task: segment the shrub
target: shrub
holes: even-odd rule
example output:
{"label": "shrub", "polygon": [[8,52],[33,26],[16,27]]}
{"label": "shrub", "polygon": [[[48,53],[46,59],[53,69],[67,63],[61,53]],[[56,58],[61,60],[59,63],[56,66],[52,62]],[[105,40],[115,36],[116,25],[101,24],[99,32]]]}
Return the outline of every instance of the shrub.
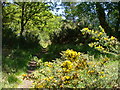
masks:
{"label": "shrub", "polygon": [[3,28],[2,41],[3,48],[5,46],[9,47],[13,47],[17,45],[17,35],[13,32],[11,28]]}
{"label": "shrub", "polygon": [[83,42],[82,35],[81,31],[79,29],[82,27],[79,27],[74,23],[73,22],[67,23],[64,22],[64,23],[60,31],[54,32],[50,35],[50,39],[53,44],[64,44],[73,43],[71,44],[75,43],[73,44],[79,44],[77,43]]}
{"label": "shrub", "polygon": [[[21,39],[20,39],[19,43],[20,42],[20,45],[22,48],[28,48],[29,49],[29,48],[34,48],[40,46],[39,42],[40,42],[39,35],[35,35],[34,33],[31,32],[26,32],[25,35],[22,37],[22,42]],[[21,37],[20,37],[21,38]],[[23,44],[24,43],[24,44]]]}
{"label": "shrub", "polygon": [[120,44],[117,39],[118,38],[116,38],[112,36],[111,37],[107,36],[103,28],[100,26],[101,31],[97,31],[88,29],[89,28],[84,28],[81,30],[83,35],[87,34],[91,35],[91,39],[95,40],[94,41],[94,42],[89,43],[89,46],[94,48],[100,51],[101,52],[114,54],[118,54],[119,53],[118,49],[119,51],[119,46]]}
{"label": "shrub", "polygon": [[37,71],[27,77],[28,78],[34,80],[33,87],[36,88],[89,88],[100,88],[111,87],[115,87],[118,85],[116,81],[117,79],[117,74],[113,75],[109,74],[109,73],[108,69],[104,69],[107,68],[107,63],[109,63],[110,59],[106,57],[104,58],[100,58],[98,61],[94,60],[94,57],[90,56],[89,56],[86,54],[85,54],[71,50],[68,49],[68,50],[62,52],[61,55],[62,55],[61,58],[59,58],[55,60],[52,61],[54,62],[42,62],[40,59],[38,64],[39,68]]}

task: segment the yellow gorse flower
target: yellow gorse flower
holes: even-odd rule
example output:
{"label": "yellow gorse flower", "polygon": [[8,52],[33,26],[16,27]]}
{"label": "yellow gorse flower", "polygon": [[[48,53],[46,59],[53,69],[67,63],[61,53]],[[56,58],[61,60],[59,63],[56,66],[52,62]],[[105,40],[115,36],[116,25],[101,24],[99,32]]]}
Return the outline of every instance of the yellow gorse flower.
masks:
{"label": "yellow gorse flower", "polygon": [[99,40],[97,37],[95,40]]}
{"label": "yellow gorse flower", "polygon": [[62,53],[62,56],[66,57],[64,58],[71,61],[72,61],[72,62],[77,60],[81,53],[79,52],[77,53],[76,51],[70,50],[69,49],[67,50],[66,51]]}
{"label": "yellow gorse flower", "polygon": [[45,86],[41,85],[36,85],[36,88],[43,88]]}
{"label": "yellow gorse flower", "polygon": [[103,26],[99,26],[99,28],[103,31],[101,32],[105,32],[103,28],[101,27]]}
{"label": "yellow gorse flower", "polygon": [[105,32],[103,28],[102,31],[103,32]]}
{"label": "yellow gorse flower", "polygon": [[55,76],[51,76],[50,78],[49,76],[49,79],[53,79],[54,77]]}
{"label": "yellow gorse flower", "polygon": [[90,43],[89,46],[92,47],[94,46],[94,43]]}
{"label": "yellow gorse flower", "polygon": [[104,37],[104,40],[108,40],[108,38]]}
{"label": "yellow gorse flower", "polygon": [[103,74],[105,73],[101,71],[101,72],[98,73]]}
{"label": "yellow gorse flower", "polygon": [[71,69],[73,68],[73,66],[72,62],[67,60],[68,61],[64,61],[62,64],[62,66],[64,70]]}
{"label": "yellow gorse flower", "polygon": [[63,80],[67,80],[73,78],[70,76],[64,76],[60,78]]}
{"label": "yellow gorse flower", "polygon": [[106,58],[103,59],[103,61],[108,61],[110,59],[106,57]]}
{"label": "yellow gorse flower", "polygon": [[102,75],[101,77],[100,75],[100,78],[104,78],[105,76],[106,75]]}
{"label": "yellow gorse flower", "polygon": [[104,34],[102,33],[104,32],[100,32],[100,35]]}
{"label": "yellow gorse flower", "polygon": [[91,32],[91,30],[88,30],[88,32]]}
{"label": "yellow gorse flower", "polygon": [[84,28],[84,30],[90,30],[88,28]]}
{"label": "yellow gorse flower", "polygon": [[45,62],[44,65],[49,67],[53,67],[52,64],[54,63],[50,62]]}
{"label": "yellow gorse flower", "polygon": [[66,79],[70,79],[70,76],[65,76]]}
{"label": "yellow gorse flower", "polygon": [[94,73],[95,71],[94,70],[90,70],[90,71],[87,72],[89,73]]}
{"label": "yellow gorse flower", "polygon": [[64,61],[62,65],[62,66],[71,65],[72,63],[73,62],[66,60],[68,61]]}
{"label": "yellow gorse flower", "polygon": [[26,74],[21,75],[24,76],[26,76]]}
{"label": "yellow gorse flower", "polygon": [[98,35],[98,37],[102,35],[104,33],[100,32]]}
{"label": "yellow gorse flower", "polygon": [[114,40],[116,38],[112,36],[111,35],[111,40]]}
{"label": "yellow gorse flower", "polygon": [[103,47],[99,45],[100,46],[95,47],[98,49],[104,50],[104,48]]}
{"label": "yellow gorse flower", "polygon": [[99,33],[97,32],[99,31],[95,31],[95,34]]}

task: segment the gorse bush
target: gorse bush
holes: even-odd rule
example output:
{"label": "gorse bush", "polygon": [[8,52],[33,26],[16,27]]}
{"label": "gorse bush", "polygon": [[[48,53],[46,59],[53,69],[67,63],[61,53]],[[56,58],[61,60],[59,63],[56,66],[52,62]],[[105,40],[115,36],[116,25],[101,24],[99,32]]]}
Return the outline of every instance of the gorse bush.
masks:
{"label": "gorse bush", "polygon": [[[59,58],[55,60],[52,61],[54,62],[42,62],[40,59],[38,63],[39,64],[37,64],[39,68],[37,71],[30,75],[24,75],[24,77],[34,80],[33,87],[36,88],[90,88],[100,88],[111,87],[115,87],[118,85],[116,81],[117,79],[117,74],[113,75],[109,75],[112,73],[109,73],[108,69],[104,69],[107,68],[107,64],[109,63],[110,59],[106,57],[105,58],[101,58],[98,60],[94,60],[94,57],[90,56],[86,54],[80,53],[82,52],[77,52],[73,50],[69,50],[69,49],[65,51],[62,51],[61,56],[62,54],[61,58]],[[115,69],[114,73],[118,73],[116,71]]]}
{"label": "gorse bush", "polygon": [[84,28],[81,30],[83,35],[87,34],[91,35],[91,39],[95,40],[94,41],[94,42],[89,43],[89,46],[94,48],[100,51],[101,52],[114,54],[118,54],[119,53],[118,49],[120,44],[117,39],[118,38],[116,38],[112,36],[111,37],[107,36],[103,28],[100,26],[101,31],[97,31],[88,29],[89,28]]}

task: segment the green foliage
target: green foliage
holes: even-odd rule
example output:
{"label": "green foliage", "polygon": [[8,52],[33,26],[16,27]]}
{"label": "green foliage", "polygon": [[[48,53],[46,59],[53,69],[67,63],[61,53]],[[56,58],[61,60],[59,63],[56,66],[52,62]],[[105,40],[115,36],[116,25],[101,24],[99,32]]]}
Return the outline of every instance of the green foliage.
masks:
{"label": "green foliage", "polygon": [[12,50],[10,53],[5,56],[4,53],[2,54],[4,55],[3,58],[3,63],[2,61],[3,65],[3,67],[2,65],[4,72],[11,73],[11,72],[14,73],[19,72],[17,71],[21,70],[25,71],[26,70],[26,66],[27,62],[31,59],[31,57],[30,53],[19,49],[15,49],[17,50]]}
{"label": "green foliage", "polygon": [[[111,34],[111,35],[119,39],[119,33],[120,35],[119,28],[120,30],[119,25],[119,13],[120,9],[119,7],[120,3],[118,2],[96,2],[98,3],[94,2],[79,2],[81,3],[77,2],[79,3],[73,2],[63,2],[62,4],[65,10],[64,11],[63,17],[65,15],[66,20],[70,20],[74,22],[79,22],[79,25],[83,25],[82,26],[94,29],[98,29],[99,24],[100,25],[105,29],[105,33],[106,31],[108,36],[110,32]],[[98,8],[97,5],[97,4],[99,4]]]}
{"label": "green foliage", "polygon": [[9,47],[9,46],[13,47],[17,46],[17,42],[18,40],[17,35],[13,32],[11,28],[3,28],[3,30],[2,34],[3,32],[2,36],[2,40],[3,46],[5,46]]}
{"label": "green foliage", "polygon": [[[10,28],[11,30],[17,37],[14,37],[15,39],[22,35],[23,43],[22,40],[18,41],[20,40],[16,41],[19,42],[20,46],[23,45],[24,42],[25,47],[32,46],[36,47],[36,45],[34,46],[33,44],[39,44],[41,39],[43,39],[44,38],[40,36],[42,32],[43,34],[44,32],[44,37],[48,42],[48,38],[46,38],[47,35],[48,37],[50,33],[53,33],[53,31],[59,31],[59,30],[61,26],[61,17],[56,16],[51,13],[49,7],[50,6],[45,3],[37,2],[17,2],[13,3],[4,3],[3,6],[3,28],[5,32],[4,31],[4,35],[8,36],[7,35],[6,31],[7,33],[8,29],[6,28]],[[12,36],[11,32],[9,35]],[[6,41],[8,45],[9,42]],[[33,35],[33,38],[30,36]],[[7,39],[6,36],[5,38]],[[10,42],[13,43],[15,42]],[[27,45],[30,44],[32,45]],[[22,44],[20,44],[21,42]],[[20,38],[21,40],[21,37]]]}
{"label": "green foliage", "polygon": [[[26,49],[29,48],[27,49],[31,48],[34,48],[41,47],[40,44],[40,40],[39,35],[35,35],[34,33],[30,32],[26,32],[25,36],[22,38],[22,43],[24,43],[24,46],[23,44],[21,45],[20,46]],[[20,43],[20,39],[19,37],[19,41]]]}
{"label": "green foliage", "polygon": [[[51,4],[44,3],[40,2],[15,2],[11,3],[3,2],[2,12],[3,16],[3,59],[2,63],[3,73],[2,79],[3,83],[2,86],[5,88],[16,88],[18,84],[20,84],[23,77],[29,78],[34,81],[33,87],[38,88],[107,88],[118,87],[118,60],[120,60],[119,51],[120,47],[117,38],[119,38],[119,7],[119,3],[111,3],[113,2],[105,3],[100,3],[103,9],[103,15],[105,12],[105,18],[103,18],[103,25],[106,19],[108,26],[110,26],[113,36],[107,36],[106,29],[99,30],[98,25],[99,27],[99,21],[98,12],[96,12],[97,8],[96,7],[96,3],[87,2],[81,3],[67,2],[63,2],[60,6],[65,9],[63,14],[66,19],[64,21],[61,16],[51,14],[50,8],[54,9],[56,6],[56,2],[54,7],[50,6]],[[37,61],[37,70],[30,75],[26,75],[27,65],[30,60],[34,60]],[[44,53],[42,50],[42,47],[46,48]]]}
{"label": "green foliage", "polygon": [[[35,72],[26,78],[29,78],[33,80],[34,80],[33,87],[36,88],[106,88],[117,87],[118,71],[117,73],[118,67],[115,65],[119,63],[118,62],[112,63],[111,60],[110,59],[106,57],[104,58],[102,57],[97,60],[95,60],[92,56],[71,50],[68,49],[68,50],[62,52],[61,55],[62,55],[61,58],[59,58],[55,60],[52,62],[43,62],[40,60],[39,59],[38,65],[40,65],[40,68]],[[114,65],[114,69],[112,72],[110,69],[111,65],[113,68]],[[114,73],[114,74],[111,73],[115,72]],[[112,64],[110,65],[111,62]]]}
{"label": "green foliage", "polygon": [[32,55],[34,55],[39,52],[40,52],[41,48],[36,47],[38,48],[34,49],[30,49],[32,50],[26,49],[28,50],[23,49],[19,49],[7,48],[3,48],[2,64],[2,81],[1,79],[2,83],[2,88],[17,88],[17,87],[22,81],[22,79],[21,74],[26,73],[27,67],[28,62],[32,59]]}
{"label": "green foliage", "polygon": [[79,26],[84,26],[84,27],[88,26],[90,28],[97,28],[99,24],[97,16],[95,7],[95,3],[94,2],[90,3],[92,2],[83,2],[81,3],[77,2],[79,3],[73,2],[64,2],[62,3],[65,9],[65,16],[66,20],[70,20],[74,22],[77,22],[81,25]]}
{"label": "green foliage", "polygon": [[63,24],[61,28],[62,28],[62,30],[55,32],[53,32],[50,36],[51,43],[56,44],[71,44],[69,43],[76,44],[82,42],[83,42],[82,34],[81,31],[78,30],[82,27],[78,27],[75,22],[74,24],[71,22],[66,21],[68,22],[64,21],[63,21]]}
{"label": "green foliage", "polygon": [[17,83],[18,79],[15,75],[9,75],[8,78],[8,82],[11,83]]}
{"label": "green foliage", "polygon": [[118,42],[117,38],[116,38],[112,36],[111,37],[107,36],[103,28],[101,27],[100,26],[101,30],[102,31],[99,31],[95,30],[97,31],[91,30],[90,30],[87,28],[85,28],[81,30],[84,35],[87,33],[87,34],[91,35],[91,39],[95,40],[95,41],[89,44],[89,46],[94,48],[102,52],[107,53],[119,54],[119,47],[120,43]]}

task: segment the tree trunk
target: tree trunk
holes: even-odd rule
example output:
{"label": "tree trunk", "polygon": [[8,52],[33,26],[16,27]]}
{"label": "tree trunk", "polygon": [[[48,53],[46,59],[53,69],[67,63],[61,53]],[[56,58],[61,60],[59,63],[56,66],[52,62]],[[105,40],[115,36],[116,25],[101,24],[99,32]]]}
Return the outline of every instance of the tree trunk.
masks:
{"label": "tree trunk", "polygon": [[19,47],[22,48],[23,48],[24,39],[23,38],[24,26],[25,26],[24,23],[24,12],[25,2],[22,2],[22,11],[21,15],[22,13],[21,18],[21,27],[20,36]]}
{"label": "tree trunk", "polygon": [[24,36],[22,35],[24,30],[24,10],[25,2],[23,2],[22,7],[22,11],[21,22],[21,26],[20,37]]}
{"label": "tree trunk", "polygon": [[104,8],[102,6],[98,1],[96,4],[96,9],[98,16],[99,22],[100,20],[100,24],[105,31],[108,36],[112,36],[112,30],[106,21]]}

